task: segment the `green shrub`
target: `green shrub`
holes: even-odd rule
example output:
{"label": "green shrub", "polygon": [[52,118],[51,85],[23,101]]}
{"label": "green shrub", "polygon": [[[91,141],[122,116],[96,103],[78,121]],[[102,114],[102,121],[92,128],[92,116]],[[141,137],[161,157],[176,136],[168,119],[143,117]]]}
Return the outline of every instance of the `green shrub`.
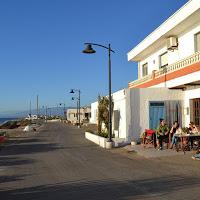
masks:
{"label": "green shrub", "polygon": [[107,131],[102,131],[102,132],[98,134],[100,136],[105,138],[109,138],[107,137],[109,136]]}

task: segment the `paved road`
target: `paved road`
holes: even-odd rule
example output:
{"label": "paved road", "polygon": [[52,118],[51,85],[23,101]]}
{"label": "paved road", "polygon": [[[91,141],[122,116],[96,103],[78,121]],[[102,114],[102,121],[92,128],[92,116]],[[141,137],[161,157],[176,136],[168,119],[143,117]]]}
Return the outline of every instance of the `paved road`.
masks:
{"label": "paved road", "polygon": [[84,139],[83,131],[72,126],[67,126],[60,123],[49,123],[43,127],[41,131],[35,135],[17,140],[0,151],[0,200],[27,200],[31,199],[38,200],[50,200],[93,199],[97,200],[104,199],[122,200],[129,199],[146,199],[150,200],[162,199],[166,200],[171,199],[181,200],[186,199],[199,199],[200,191],[200,162],[191,160],[189,155],[170,158],[148,159],[142,158],[133,153],[129,154],[119,149],[108,151],[103,149]]}

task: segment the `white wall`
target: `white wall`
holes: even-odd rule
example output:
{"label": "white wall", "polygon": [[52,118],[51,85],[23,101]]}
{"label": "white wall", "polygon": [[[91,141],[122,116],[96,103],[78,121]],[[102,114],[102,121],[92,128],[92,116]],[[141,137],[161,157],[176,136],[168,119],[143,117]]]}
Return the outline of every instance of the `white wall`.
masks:
{"label": "white wall", "polygon": [[[122,138],[126,138],[127,134],[126,123],[126,89],[122,89],[124,90],[120,90],[112,94],[113,99],[114,103],[114,110],[118,110],[120,114],[119,129],[119,130],[114,131],[115,135],[115,137]],[[90,123],[96,123],[97,125],[97,118],[98,120],[97,116],[98,108],[98,102],[95,102],[91,104],[91,114]]]}
{"label": "white wall", "polygon": [[[170,51],[168,51],[168,63],[169,65],[174,63],[180,60],[188,57],[195,53],[195,49],[194,36],[196,33],[200,32],[200,21],[199,23],[194,25],[184,32],[177,36],[179,45],[178,46],[178,50]],[[138,71],[139,69],[138,76],[139,74],[138,79],[141,78],[142,78],[142,65],[148,62],[148,74],[151,74],[153,70],[159,70],[160,61],[159,60],[159,56],[165,52],[167,51],[167,47],[165,44],[163,47],[159,49],[155,49],[155,52],[146,58],[145,58],[139,62],[138,63]]]}
{"label": "white wall", "polygon": [[[114,108],[113,110],[118,110],[120,114],[119,127],[119,129],[113,132],[115,132],[115,137],[122,138],[126,138],[127,134],[126,123],[126,99],[127,101],[126,94],[126,89],[125,89],[118,91],[113,94]],[[114,122],[114,119],[113,120]],[[114,126],[114,123],[113,124]]]}
{"label": "white wall", "polygon": [[183,91],[175,90],[170,90],[166,88],[141,88],[143,89],[137,88],[132,88],[134,89],[130,89],[127,93],[127,99],[131,99],[129,103],[127,103],[127,125],[128,139],[130,140],[134,138],[139,138],[140,134],[147,128],[149,128],[149,102],[152,101],[158,101],[175,100],[179,100],[183,101],[184,97]]}
{"label": "white wall", "polygon": [[148,74],[152,74],[152,71],[155,70],[159,70],[160,62],[159,56],[166,52],[167,51],[167,47],[165,45],[164,47],[156,51],[156,52],[145,59],[141,61],[138,64],[140,73],[139,71],[139,74],[141,78],[143,77],[142,74],[142,66],[146,63],[148,63]]}
{"label": "white wall", "polygon": [[[121,138],[125,138],[126,141],[130,141],[133,139],[139,138],[141,132],[142,132],[147,128],[149,128],[149,101],[159,101],[176,100],[183,101],[185,96],[183,90],[170,90],[166,88],[134,88],[132,89],[127,89],[121,90],[113,94],[114,106],[114,110],[120,111],[120,117],[119,130],[117,133],[115,130],[115,136]],[[98,105],[98,102],[96,102],[91,104],[91,116],[90,123],[97,123],[97,119],[95,115]]]}
{"label": "white wall", "polygon": [[90,123],[92,123],[97,124],[98,116],[98,102],[93,102],[95,103],[91,103],[91,114]]}
{"label": "white wall", "polygon": [[200,32],[200,22],[194,26],[190,29],[186,31],[178,36],[179,44],[179,58],[178,56],[177,60],[183,59],[195,53],[195,49],[194,36],[196,33]]}

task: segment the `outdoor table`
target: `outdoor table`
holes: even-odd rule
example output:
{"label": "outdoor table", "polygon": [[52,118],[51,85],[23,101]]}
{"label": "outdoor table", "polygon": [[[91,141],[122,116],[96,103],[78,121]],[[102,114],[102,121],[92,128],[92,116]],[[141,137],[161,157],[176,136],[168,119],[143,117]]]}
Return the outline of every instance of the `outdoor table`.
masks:
{"label": "outdoor table", "polygon": [[[180,143],[182,151],[185,153],[186,148],[190,148],[189,146],[189,142],[187,142],[191,139],[189,138],[194,138],[192,139],[200,141],[200,133],[196,133],[192,134],[176,134],[176,137],[179,138],[180,138]],[[199,148],[199,145],[198,146]]]}

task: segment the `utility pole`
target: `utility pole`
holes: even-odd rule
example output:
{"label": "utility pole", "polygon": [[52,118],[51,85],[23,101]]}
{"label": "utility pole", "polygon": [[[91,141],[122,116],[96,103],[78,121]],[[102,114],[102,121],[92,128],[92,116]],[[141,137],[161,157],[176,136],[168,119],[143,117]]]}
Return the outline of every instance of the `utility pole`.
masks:
{"label": "utility pole", "polygon": [[51,118],[51,108],[49,108],[49,113]]}
{"label": "utility pole", "polygon": [[39,114],[39,95],[37,95],[37,118]]}
{"label": "utility pole", "polygon": [[47,123],[47,109],[48,109],[46,105],[46,116],[45,117]]}
{"label": "utility pole", "polygon": [[31,101],[30,99],[29,108],[29,114],[31,118]]}

